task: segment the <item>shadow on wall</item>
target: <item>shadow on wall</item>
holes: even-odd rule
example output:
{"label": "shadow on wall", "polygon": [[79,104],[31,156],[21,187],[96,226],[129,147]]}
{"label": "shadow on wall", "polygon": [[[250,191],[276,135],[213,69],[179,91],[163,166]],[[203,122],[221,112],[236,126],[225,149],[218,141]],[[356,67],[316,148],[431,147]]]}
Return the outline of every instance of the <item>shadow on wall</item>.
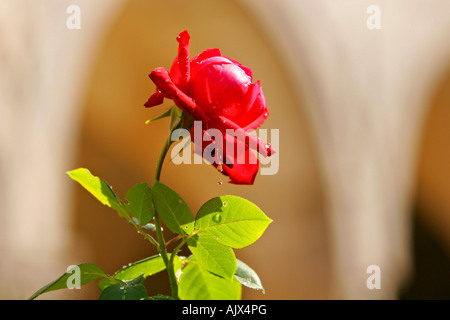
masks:
{"label": "shadow on wall", "polygon": [[449,146],[450,136],[450,67],[438,81],[431,100],[423,130],[422,143],[418,161],[416,196],[413,237],[413,259],[414,266],[413,275],[402,291],[400,297],[404,299],[450,299],[450,169],[450,150]]}

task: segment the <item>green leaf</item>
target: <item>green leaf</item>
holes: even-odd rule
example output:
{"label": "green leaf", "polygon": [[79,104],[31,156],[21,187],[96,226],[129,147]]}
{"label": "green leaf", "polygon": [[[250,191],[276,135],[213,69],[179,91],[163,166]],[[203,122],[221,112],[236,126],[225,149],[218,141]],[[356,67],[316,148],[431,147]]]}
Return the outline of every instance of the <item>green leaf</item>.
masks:
{"label": "green leaf", "polygon": [[118,283],[118,282],[121,283],[121,281],[120,280],[116,281],[114,279],[108,278],[104,278],[100,280],[97,285],[100,291],[102,291],[108,287],[114,285]]}
{"label": "green leaf", "polygon": [[190,250],[198,262],[209,271],[219,276],[226,278],[231,279],[235,273],[236,269],[236,259],[233,250],[229,247],[221,244],[212,236],[208,234],[203,234],[199,235],[195,235],[189,239],[187,243]]}
{"label": "green leaf", "polygon": [[177,106],[173,106],[171,109],[171,116],[170,127],[170,131],[172,131],[177,127],[180,122],[182,118],[183,111],[179,108]]}
{"label": "green leaf", "polygon": [[78,285],[82,286],[96,279],[110,277],[100,267],[94,264],[88,263],[84,263],[73,267],[57,279],[43,287],[33,294],[28,300],[32,300],[44,293],[60,289],[64,289]]}
{"label": "green leaf", "polygon": [[[160,255],[156,255],[151,257],[141,260],[131,264],[116,272],[113,276],[114,279],[120,281],[129,281],[138,277],[141,276],[145,279],[147,277],[155,274],[166,269],[165,265],[161,256]],[[103,279],[99,282],[98,286],[101,291],[110,286],[116,283],[109,279]],[[175,271],[182,266],[181,261],[179,257],[175,255],[174,263]]]}
{"label": "green leaf", "polygon": [[142,272],[139,276],[134,279],[123,281],[126,285],[130,286],[133,285],[144,284],[145,282],[144,272],[143,274]]}
{"label": "green leaf", "polygon": [[183,271],[180,277],[179,286],[179,297],[183,300],[239,300],[241,297],[241,285],[235,278],[227,279],[219,277],[209,272],[199,264],[196,262],[191,260],[183,269]]}
{"label": "green leaf", "polygon": [[144,285],[139,283],[140,284],[118,284],[112,285],[103,290],[98,300],[139,300],[146,299],[148,296],[146,289]]}
{"label": "green leaf", "polygon": [[214,236],[222,244],[235,248],[243,248],[255,242],[263,233],[272,220],[267,217],[256,205],[245,199],[235,196],[228,195],[214,198],[205,203],[200,209],[197,214],[195,222],[195,230],[197,230],[202,234],[208,233]]}
{"label": "green leaf", "polygon": [[165,295],[159,294],[156,295],[151,297],[150,296],[150,300],[176,300],[173,297]]}
{"label": "green leaf", "polygon": [[157,255],[141,260],[131,264],[116,272],[113,277],[116,279],[122,280],[124,281],[134,279],[142,274],[144,278],[155,274],[165,269],[165,265],[163,260],[160,255]]}
{"label": "green leaf", "polygon": [[258,290],[262,290],[264,293],[264,289],[263,287],[260,279],[256,272],[246,264],[240,260],[238,258],[237,261],[237,266],[235,276],[238,281],[245,286],[249,287],[250,288]]}
{"label": "green leaf", "polygon": [[182,198],[174,191],[164,184],[156,181],[153,188],[153,200],[157,211],[163,221],[172,232],[180,234],[189,234],[193,232],[194,220],[192,214],[189,208]]}
{"label": "green leaf", "polygon": [[152,119],[147,120],[145,123],[146,124],[148,124],[154,121],[167,117],[171,116],[172,110],[172,108],[169,109],[165,112],[159,116]]}
{"label": "green leaf", "polygon": [[71,178],[79,183],[103,204],[108,206],[116,210],[119,214],[119,216],[129,219],[129,215],[128,214],[121,204],[121,200],[120,200],[106,181],[101,180],[97,177],[92,175],[89,170],[84,168],[80,168],[72,171],[66,172]]}
{"label": "green leaf", "polygon": [[154,215],[155,211],[152,199],[152,192],[150,187],[145,183],[139,183],[130,188],[125,198],[129,203],[127,206],[128,211],[136,218],[140,226],[143,226],[150,222]]}

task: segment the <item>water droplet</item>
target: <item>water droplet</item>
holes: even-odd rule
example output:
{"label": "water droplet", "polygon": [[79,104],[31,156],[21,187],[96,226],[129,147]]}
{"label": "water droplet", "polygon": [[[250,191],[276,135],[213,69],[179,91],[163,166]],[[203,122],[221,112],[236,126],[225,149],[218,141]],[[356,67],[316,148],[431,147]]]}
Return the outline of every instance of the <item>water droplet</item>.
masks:
{"label": "water droplet", "polygon": [[223,202],[223,207],[226,207],[227,206],[227,202]]}
{"label": "water droplet", "polygon": [[265,294],[265,290],[263,289],[262,288],[262,293]]}
{"label": "water droplet", "polygon": [[264,117],[268,117],[268,113],[266,113],[268,112],[264,113]]}
{"label": "water droplet", "polygon": [[220,223],[222,219],[221,215],[218,213],[216,214],[212,217],[212,220],[217,223]]}
{"label": "water droplet", "polygon": [[217,167],[218,171],[223,172],[223,168],[221,163],[219,163]]}
{"label": "water droplet", "polygon": [[215,237],[215,240],[219,240],[219,238],[217,237]]}
{"label": "water droplet", "polygon": [[219,186],[223,184],[222,180],[219,180],[218,183]]}

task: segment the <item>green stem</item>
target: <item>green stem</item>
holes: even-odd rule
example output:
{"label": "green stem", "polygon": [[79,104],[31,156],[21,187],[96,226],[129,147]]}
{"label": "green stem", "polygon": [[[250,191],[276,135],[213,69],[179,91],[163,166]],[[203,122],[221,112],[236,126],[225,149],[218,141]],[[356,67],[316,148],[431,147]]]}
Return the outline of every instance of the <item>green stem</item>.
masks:
{"label": "green stem", "polygon": [[165,245],[165,241],[162,232],[158,214],[155,211],[155,224],[158,242],[159,243],[158,250],[165,264],[168,273],[171,289],[171,294],[174,299],[178,299],[178,285],[176,280],[174,268],[173,261],[169,260],[166,249]]}
{"label": "green stem", "polygon": [[[168,273],[171,289],[171,294],[174,299],[178,299],[178,286],[175,275],[173,260],[169,260],[169,258],[167,254],[165,241],[162,232],[160,219],[156,210],[154,220],[158,243],[158,250],[165,264]],[[164,160],[172,142],[169,136],[164,145],[157,163],[154,181],[159,181]]]}
{"label": "green stem", "polygon": [[166,141],[164,146],[160,154],[157,164],[154,180],[159,182],[161,173],[163,163],[167,153],[172,143],[171,138],[170,136],[169,136]]}
{"label": "green stem", "polygon": [[173,264],[174,258],[183,245],[187,242],[188,238],[189,237],[185,237],[182,241],[174,250],[171,255],[170,259],[170,263]]}

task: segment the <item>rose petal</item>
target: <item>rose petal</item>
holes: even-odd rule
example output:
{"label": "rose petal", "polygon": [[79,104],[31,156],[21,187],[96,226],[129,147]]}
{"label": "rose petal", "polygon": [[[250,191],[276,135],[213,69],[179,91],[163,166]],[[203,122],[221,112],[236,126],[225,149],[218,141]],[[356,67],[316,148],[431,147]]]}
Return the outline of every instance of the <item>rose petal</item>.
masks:
{"label": "rose petal", "polygon": [[[226,132],[219,129],[222,133],[222,149],[216,148],[213,157],[212,165],[222,173],[230,178],[229,183],[235,184],[246,185],[253,184],[257,173],[259,169],[259,161],[245,143],[233,136],[225,134]],[[191,139],[194,143],[194,152],[203,157],[205,152],[212,153],[211,151],[206,149],[211,147],[212,139],[208,139],[208,132],[205,128],[210,127],[202,123],[202,138],[200,142],[194,137],[194,128],[191,128]],[[230,146],[233,150],[229,150]]]}
{"label": "rose petal", "polygon": [[164,99],[164,96],[158,89],[157,92],[151,95],[147,102],[143,105],[148,108],[151,107],[162,104]]}
{"label": "rose petal", "polygon": [[189,94],[204,111],[211,117],[216,117],[222,115],[232,119],[242,116],[242,107],[245,102],[246,94],[251,83],[250,79],[241,68],[233,64],[225,58],[221,57],[213,57],[203,61],[204,66],[202,66],[192,75],[189,88]]}
{"label": "rose petal", "polygon": [[228,129],[232,129],[239,140],[244,142],[249,148],[257,151],[265,157],[272,155],[275,152],[270,145],[268,145],[258,137],[252,135],[245,131],[240,127],[232,121],[224,117],[220,116],[221,117],[211,119],[209,122],[209,126],[212,128],[217,128],[225,132],[227,128]]}
{"label": "rose petal", "polygon": [[268,109],[266,105],[265,98],[261,88],[259,80],[256,83],[251,85],[247,94],[248,98],[247,110],[242,116],[239,120],[238,124],[246,131],[254,130],[260,126],[265,120],[269,115]]}
{"label": "rose petal", "polygon": [[178,64],[181,82],[178,86],[182,91],[186,91],[185,90],[189,81],[190,75],[189,47],[189,43],[190,37],[187,31],[182,31],[177,38],[178,43],[179,41],[178,56]]}
{"label": "rose petal", "polygon": [[201,120],[207,120],[206,114],[197,105],[193,100],[182,91],[173,83],[171,79],[168,71],[164,68],[157,68],[150,73],[150,77],[155,84],[158,88],[167,98],[172,99],[179,108],[191,114],[195,118]]}

